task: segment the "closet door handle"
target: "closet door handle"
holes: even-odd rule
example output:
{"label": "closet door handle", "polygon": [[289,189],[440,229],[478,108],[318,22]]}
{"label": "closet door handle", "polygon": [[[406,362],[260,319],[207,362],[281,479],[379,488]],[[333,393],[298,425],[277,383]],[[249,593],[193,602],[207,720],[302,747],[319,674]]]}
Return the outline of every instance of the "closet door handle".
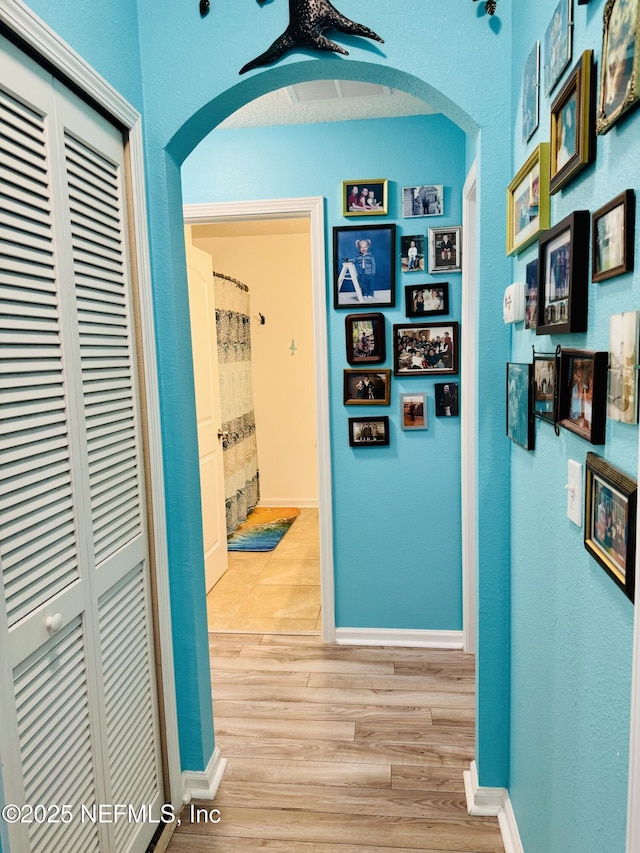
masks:
{"label": "closet door handle", "polygon": [[48,616],[45,621],[45,626],[48,632],[52,635],[60,631],[63,625],[63,618],[60,613],[56,613]]}
{"label": "closet door handle", "polygon": [[229,432],[221,429],[218,429],[218,438],[223,439],[225,439],[229,437]]}

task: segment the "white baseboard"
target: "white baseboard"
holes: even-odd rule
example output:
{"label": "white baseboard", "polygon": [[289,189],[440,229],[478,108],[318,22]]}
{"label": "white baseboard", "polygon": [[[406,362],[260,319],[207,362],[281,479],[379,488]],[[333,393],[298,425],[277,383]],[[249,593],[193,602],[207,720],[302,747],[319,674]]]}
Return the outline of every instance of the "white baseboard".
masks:
{"label": "white baseboard", "polygon": [[515,815],[510,800],[507,788],[480,786],[478,782],[477,767],[476,762],[472,760],[469,771],[463,773],[468,814],[478,816],[497,816],[506,853],[524,853],[518,830]]}
{"label": "white baseboard", "polygon": [[507,792],[504,808],[498,813],[498,818],[505,850],[505,853],[524,853],[524,849],[520,838],[515,816],[509,797]]}
{"label": "white baseboard", "polygon": [[417,647],[440,649],[463,649],[463,631],[452,631],[385,629],[336,628],[335,635],[335,643],[346,645]]}
{"label": "white baseboard", "polygon": [[261,496],[258,505],[259,507],[274,508],[286,507],[289,508],[318,508],[319,503],[317,498],[291,498],[286,500],[278,498],[276,499],[272,499]]}
{"label": "white baseboard", "polygon": [[192,799],[203,800],[213,800],[227,765],[227,759],[221,756],[220,750],[216,747],[205,771],[183,771],[182,775],[183,789],[183,803],[189,803]]}

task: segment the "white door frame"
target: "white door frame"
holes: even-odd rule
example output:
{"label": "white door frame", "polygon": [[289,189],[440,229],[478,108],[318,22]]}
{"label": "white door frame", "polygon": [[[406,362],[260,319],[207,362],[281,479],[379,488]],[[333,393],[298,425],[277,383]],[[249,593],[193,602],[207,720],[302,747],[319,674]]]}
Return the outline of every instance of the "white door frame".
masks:
{"label": "white door frame", "polygon": [[[634,609],[634,633],[632,667],[631,716],[629,770],[627,825],[627,838],[626,849],[627,853],[636,853],[640,848],[640,600],[636,592],[636,603]],[[637,544],[636,549],[636,563],[635,568],[636,590],[640,589],[640,550]],[[640,543],[640,513],[637,513],[636,534],[636,543]],[[640,482],[640,435],[639,438],[639,449],[638,482]]]}
{"label": "white door frame", "polygon": [[299,198],[183,205],[184,221],[189,225],[206,223],[303,217],[310,219],[310,233],[317,410],[318,481],[319,489],[319,524],[322,622],[322,638],[327,644],[335,641],[332,504],[329,416],[328,358],[325,264],[324,201],[322,197]]}

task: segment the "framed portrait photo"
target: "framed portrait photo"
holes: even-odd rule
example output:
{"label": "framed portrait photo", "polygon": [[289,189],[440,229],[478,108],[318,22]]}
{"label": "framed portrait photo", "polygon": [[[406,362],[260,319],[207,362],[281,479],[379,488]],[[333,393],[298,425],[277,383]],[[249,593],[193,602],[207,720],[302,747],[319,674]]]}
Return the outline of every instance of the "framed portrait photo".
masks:
{"label": "framed portrait photo", "polygon": [[445,315],[449,313],[449,283],[435,284],[431,283],[415,285],[405,287],[405,308],[407,317],[416,317],[440,315]]}
{"label": "framed portrait photo", "polygon": [[535,329],[537,325],[538,299],[538,259],[536,258],[526,265],[525,278],[525,329]]}
{"label": "framed portrait photo", "polygon": [[333,228],[333,252],[334,308],[349,308],[367,306],[383,306],[390,307],[395,304],[395,224],[390,224],[378,225],[342,226]]}
{"label": "framed portrait photo", "polygon": [[548,97],[560,79],[563,72],[571,60],[572,52],[572,8],[573,0],[559,0],[545,34],[544,43],[544,64],[545,92]]}
{"label": "framed portrait photo", "polygon": [[450,226],[442,228],[429,228],[429,272],[433,274],[438,273],[461,271],[462,267],[461,250],[461,238],[462,230],[461,226]]}
{"label": "framed portrait photo", "polygon": [[386,357],[385,326],[384,314],[380,313],[370,313],[368,314],[350,314],[345,319],[346,358],[348,363],[354,365],[383,363]]}
{"label": "framed portrait photo", "polygon": [[611,419],[630,424],[638,424],[638,371],[636,367],[640,353],[639,349],[640,337],[640,311],[632,311],[611,316],[609,330],[609,361],[607,403],[607,416]]}
{"label": "framed portrait photo", "polygon": [[516,444],[527,450],[533,450],[535,437],[533,409],[533,384],[532,380],[533,368],[532,364],[508,362],[506,368],[506,435]]}
{"label": "framed portrait photo", "polygon": [[420,186],[404,187],[402,190],[402,212],[403,218],[408,218],[443,215],[444,211],[444,200],[443,185],[424,185]]}
{"label": "framed portrait photo", "polygon": [[384,179],[363,179],[361,180],[345,181],[342,186],[343,208],[344,217],[375,215],[386,215],[388,211],[388,181]]}
{"label": "framed portrait photo", "polygon": [[592,444],[605,444],[608,353],[563,348],[560,355],[559,371],[558,421],[559,425],[581,437]]}
{"label": "framed portrait photo", "polygon": [[394,342],[394,374],[400,376],[408,376],[450,374],[454,375],[458,373],[458,322],[444,322],[443,323],[397,324],[393,326]]}
{"label": "framed portrait photo", "polygon": [[459,416],[459,388],[458,383],[451,382],[449,383],[435,383],[434,387],[435,403],[435,411],[437,417],[455,417]]}
{"label": "framed portrait photo", "polygon": [[380,416],[382,417],[349,418],[348,424],[349,428],[349,444],[353,447],[357,447],[388,446],[390,442],[389,429],[389,420],[388,416]]}
{"label": "framed portrait photo", "polygon": [[527,143],[539,125],[539,98],[540,76],[540,42],[536,41],[528,56],[523,69],[522,90],[522,131],[523,143]]}
{"label": "framed portrait photo", "polygon": [[555,424],[557,419],[557,359],[555,354],[534,354],[533,365],[533,404],[535,417],[550,424]]}
{"label": "framed portrait photo", "polygon": [[632,189],[629,188],[592,214],[592,281],[599,282],[633,270],[634,264],[635,220],[635,194]]}
{"label": "framed portrait photo", "polygon": [[428,428],[427,405],[426,393],[407,393],[400,395],[400,411],[402,430],[425,430]]}
{"label": "framed portrait photo", "polygon": [[539,144],[512,180],[507,189],[507,254],[513,254],[521,251],[535,241],[540,231],[549,228],[549,143],[544,142]]}
{"label": "framed portrait photo", "polygon": [[343,404],[348,405],[389,405],[390,399],[391,370],[345,369],[344,374],[344,391]]}
{"label": "framed portrait photo", "polygon": [[605,134],[620,117],[637,104],[640,97],[639,83],[640,61],[640,0],[607,0],[603,14],[603,41],[600,65],[600,85],[596,123],[596,133]]}
{"label": "framed portrait photo", "polygon": [[539,241],[538,270],[538,319],[536,333],[540,335],[586,331],[587,323],[588,274],[589,212],[579,210],[572,213],[543,234]]}
{"label": "framed portrait photo", "polygon": [[415,235],[403,235],[401,238],[401,272],[425,272],[425,254],[424,249],[425,237],[420,233]]}
{"label": "framed portrait photo", "polygon": [[550,193],[553,194],[566,184],[582,169],[596,157],[594,109],[595,81],[592,50],[583,51],[581,58],[552,104],[550,117],[551,137],[550,170]]}
{"label": "framed portrait photo", "polygon": [[585,477],[585,511],[584,542],[585,548],[622,590],[630,600],[634,602],[635,588],[635,558],[636,540],[637,482],[622,471],[607,462],[597,454],[590,452],[586,456]]}

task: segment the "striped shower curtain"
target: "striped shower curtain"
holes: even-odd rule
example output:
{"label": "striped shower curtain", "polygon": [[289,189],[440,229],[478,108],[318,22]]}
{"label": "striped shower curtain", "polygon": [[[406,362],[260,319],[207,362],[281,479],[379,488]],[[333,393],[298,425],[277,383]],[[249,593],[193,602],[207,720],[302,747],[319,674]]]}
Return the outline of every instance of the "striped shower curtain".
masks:
{"label": "striped shower curtain", "polygon": [[259,480],[252,391],[249,292],[247,286],[227,276],[214,272],[215,305],[222,423],[222,429],[226,434],[223,440],[227,536],[233,533],[255,507],[259,499]]}

